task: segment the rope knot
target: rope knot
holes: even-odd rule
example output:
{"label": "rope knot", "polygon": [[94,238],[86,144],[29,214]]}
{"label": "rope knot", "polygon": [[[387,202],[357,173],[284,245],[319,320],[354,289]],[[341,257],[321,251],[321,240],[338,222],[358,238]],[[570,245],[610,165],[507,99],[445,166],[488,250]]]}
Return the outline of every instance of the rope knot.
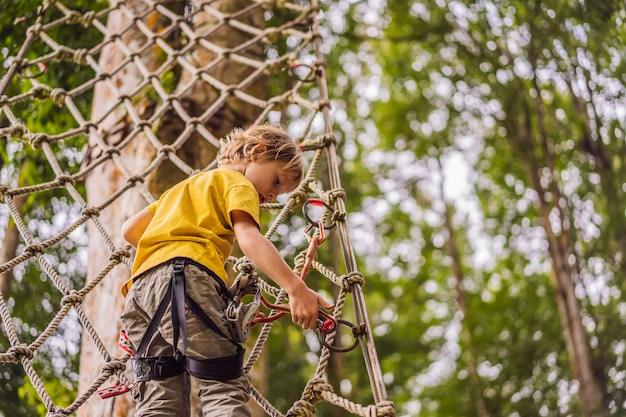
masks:
{"label": "rope knot", "polygon": [[293,200],[294,202],[293,206],[293,210],[297,210],[301,208],[303,206],[307,199],[307,194],[302,188],[298,188],[298,189],[293,191],[290,195],[289,198]]}
{"label": "rope knot", "polygon": [[124,371],[126,368],[126,359],[114,359],[102,365],[101,374],[105,376],[110,376],[120,371]]}
{"label": "rope knot", "polygon": [[48,89],[42,85],[38,85],[31,89],[32,94],[34,98],[41,100],[44,100],[51,96],[50,90]]}
{"label": "rope knot", "polygon": [[27,130],[26,126],[22,124],[19,124],[14,126],[12,131],[11,134],[14,138],[18,139],[22,139],[25,137]]}
{"label": "rope knot", "polygon": [[337,140],[335,135],[331,133],[327,134],[322,135],[321,140],[324,145],[327,146],[330,144],[336,145],[337,144]]}
{"label": "rope knot", "polygon": [[237,259],[233,267],[235,271],[239,272],[240,273],[242,272],[251,274],[254,273],[254,265],[250,262],[248,258],[244,256],[244,257]]}
{"label": "rope knot", "polygon": [[149,120],[142,119],[142,120],[137,123],[136,126],[137,129],[142,129],[140,130],[147,129],[151,129],[151,124]]}
{"label": "rope knot", "polygon": [[62,46],[56,52],[56,59],[60,61],[73,61],[74,57],[74,52],[72,49]]}
{"label": "rope knot", "polygon": [[29,141],[33,149],[40,149],[43,142],[47,142],[48,136],[49,135],[43,134],[35,134],[30,137]]}
{"label": "rope knot", "polygon": [[388,400],[379,402],[375,405],[376,412],[375,417],[396,417],[397,414],[394,403]]}
{"label": "rope knot", "polygon": [[202,120],[198,117],[193,117],[189,119],[187,123],[188,125],[192,125],[195,128],[200,125],[201,126],[204,124]]}
{"label": "rope knot", "polygon": [[95,123],[90,121],[86,121],[82,126],[82,131],[88,133],[92,130],[97,131],[98,129],[98,125]]}
{"label": "rope knot", "polygon": [[33,35],[37,36],[41,31],[43,27],[43,25],[41,24],[34,24],[27,29],[27,35],[33,34]]}
{"label": "rope knot", "polygon": [[116,263],[121,263],[125,259],[130,257],[131,255],[130,251],[125,248],[124,249],[120,249],[112,253],[109,258],[111,262],[112,261]]}
{"label": "rope knot", "polygon": [[87,56],[89,55],[89,51],[85,48],[81,48],[74,51],[73,60],[75,63],[83,65],[87,64]]}
{"label": "rope knot", "polygon": [[100,210],[94,207],[87,207],[83,209],[82,214],[83,215],[89,217],[97,217],[99,216]]}
{"label": "rope knot", "polygon": [[66,14],[67,22],[71,24],[75,24],[80,22],[82,17],[82,15],[76,11],[70,11],[70,12]]}
{"label": "rope knot", "polygon": [[57,181],[58,181],[60,185],[64,186],[68,184],[74,185],[75,184],[75,180],[72,176],[65,174],[57,177]]}
{"label": "rope knot", "polygon": [[314,398],[318,399],[322,399],[322,392],[333,392],[333,388],[327,381],[322,378],[314,378],[309,381],[309,388]]}
{"label": "rope knot", "polygon": [[140,183],[142,183],[146,180],[141,176],[137,175],[130,177],[127,179],[127,183],[132,186],[135,186]]}
{"label": "rope knot", "polygon": [[359,271],[354,271],[347,274],[342,277],[342,287],[346,292],[351,292],[352,284],[357,284],[362,287],[364,284],[364,277]]}
{"label": "rope knot", "polygon": [[66,411],[66,410],[59,406],[55,406],[54,409],[49,411],[46,415],[46,417],[66,417],[69,415]]}
{"label": "rope knot", "polygon": [[58,106],[62,106],[64,103],[65,98],[67,94],[66,90],[65,90],[61,88],[55,88],[50,92],[50,96],[53,102]]}
{"label": "rope knot", "polygon": [[71,290],[69,294],[66,295],[62,298],[61,303],[63,305],[68,304],[72,305],[81,304],[83,301],[83,296],[75,290]]}
{"label": "rope knot", "polygon": [[325,100],[319,100],[318,104],[318,109],[320,112],[324,110],[324,108],[331,108],[331,104],[329,99],[328,101],[327,99]]}
{"label": "rope knot", "polygon": [[83,14],[80,23],[85,27],[90,27],[93,21],[96,16],[96,12],[92,11]]}
{"label": "rope knot", "polygon": [[230,96],[234,96],[238,89],[237,85],[230,85],[223,89],[223,93]]}
{"label": "rope knot", "polygon": [[175,153],[177,149],[170,145],[164,145],[157,151],[162,154],[163,154],[167,157],[168,157],[170,153]]}
{"label": "rope knot", "polygon": [[8,194],[9,188],[7,185],[1,184],[0,185],[0,201],[4,201]]}
{"label": "rope knot", "polygon": [[114,147],[110,147],[106,149],[105,152],[108,156],[108,158],[111,158],[115,156],[119,156],[120,154],[120,150]]}
{"label": "rope knot", "polygon": [[345,200],[347,195],[344,189],[340,188],[335,189],[331,190],[325,192],[323,198],[324,201],[328,201],[330,205],[334,204],[337,198],[342,198],[340,199]]}
{"label": "rope knot", "polygon": [[25,358],[29,360],[33,358],[33,351],[25,344],[22,344],[10,347],[7,352],[8,355],[15,358],[15,362],[21,361],[21,358]]}
{"label": "rope knot", "polygon": [[41,254],[45,253],[45,248],[42,244],[38,243],[34,243],[25,247],[24,252],[28,253],[32,255]]}
{"label": "rope knot", "polygon": [[26,132],[26,128],[23,124],[14,125],[10,133],[13,138],[20,139],[24,138],[24,136]]}
{"label": "rope knot", "polygon": [[286,415],[288,417],[315,417],[315,408],[313,404],[307,401],[303,400],[297,400],[292,406],[289,410]]}

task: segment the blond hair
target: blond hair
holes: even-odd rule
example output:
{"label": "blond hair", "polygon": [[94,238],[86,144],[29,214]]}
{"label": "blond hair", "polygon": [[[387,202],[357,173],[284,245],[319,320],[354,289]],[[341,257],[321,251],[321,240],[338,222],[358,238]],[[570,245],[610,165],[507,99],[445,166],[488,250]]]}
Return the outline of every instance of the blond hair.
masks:
{"label": "blond hair", "polygon": [[289,181],[289,191],[295,189],[301,181],[303,176],[303,165],[300,150],[292,139],[284,129],[269,125],[255,125],[246,129],[240,128],[234,128],[226,138],[221,140],[221,147],[217,156],[218,166],[243,161],[250,161],[254,155],[256,161],[277,161],[284,164],[283,168]]}

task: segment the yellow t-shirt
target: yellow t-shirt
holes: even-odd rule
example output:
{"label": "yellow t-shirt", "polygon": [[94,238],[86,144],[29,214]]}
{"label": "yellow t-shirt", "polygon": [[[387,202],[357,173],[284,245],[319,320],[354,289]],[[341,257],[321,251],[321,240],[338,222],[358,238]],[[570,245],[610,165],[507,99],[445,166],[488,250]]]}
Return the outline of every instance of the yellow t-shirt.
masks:
{"label": "yellow t-shirt", "polygon": [[259,196],[253,185],[243,174],[231,169],[216,169],[196,174],[167,190],[156,202],[147,207],[153,215],[150,222],[139,241],[130,279],[121,287],[124,297],[132,285],[132,281],[144,272],[171,259],[178,257],[189,258],[207,267],[226,282],[228,278],[224,265],[233,248],[235,238],[230,213],[234,210],[241,210],[250,214],[259,225]]}

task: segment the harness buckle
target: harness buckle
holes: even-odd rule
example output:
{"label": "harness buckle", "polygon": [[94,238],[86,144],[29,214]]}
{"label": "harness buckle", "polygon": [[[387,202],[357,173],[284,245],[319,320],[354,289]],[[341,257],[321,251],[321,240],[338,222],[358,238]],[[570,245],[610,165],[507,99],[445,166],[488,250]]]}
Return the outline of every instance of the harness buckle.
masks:
{"label": "harness buckle", "polygon": [[176,259],[173,264],[173,274],[179,274],[184,272],[185,265],[185,261],[181,259]]}
{"label": "harness buckle", "polygon": [[131,359],[133,371],[136,381],[147,381],[151,379],[152,373],[152,368],[146,359],[147,358],[140,358],[138,359],[134,358]]}
{"label": "harness buckle", "polygon": [[156,379],[164,379],[182,374],[186,369],[186,363],[185,358],[182,354],[180,358],[172,357],[151,357],[135,358],[131,359],[134,374],[137,381],[146,381]]}

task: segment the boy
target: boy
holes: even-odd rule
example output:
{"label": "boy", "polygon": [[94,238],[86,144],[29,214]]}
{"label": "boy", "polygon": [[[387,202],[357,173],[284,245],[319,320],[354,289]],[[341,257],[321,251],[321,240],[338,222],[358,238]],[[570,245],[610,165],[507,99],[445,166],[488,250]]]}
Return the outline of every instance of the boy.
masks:
{"label": "boy", "polygon": [[259,205],[295,189],[302,178],[303,168],[300,154],[292,139],[281,129],[265,125],[242,130],[237,128],[226,138],[218,155],[218,168],[195,175],[166,191],[159,200],[129,218],[122,227],[122,236],[137,249],[130,280],[121,289],[127,300],[121,322],[128,337],[138,351],[133,366],[137,380],[141,382],[136,393],[138,417],[155,416],[189,416],[190,374],[198,379],[203,416],[249,416],[247,376],[242,374],[243,349],[234,336],[224,313],[229,297],[225,284],[227,277],[224,265],[236,239],[242,251],[253,264],[287,292],[293,322],[308,330],[316,326],[319,306],[333,308],[322,297],[308,287],[282,258],[272,243],[262,235],[259,229]]}

